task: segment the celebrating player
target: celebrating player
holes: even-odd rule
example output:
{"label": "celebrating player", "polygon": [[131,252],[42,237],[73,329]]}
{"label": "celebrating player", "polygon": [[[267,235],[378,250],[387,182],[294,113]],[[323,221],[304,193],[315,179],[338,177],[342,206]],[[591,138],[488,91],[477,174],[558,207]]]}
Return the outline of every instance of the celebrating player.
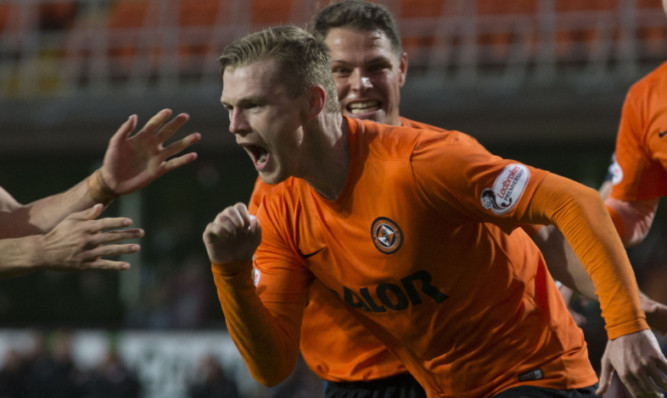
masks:
{"label": "celebrating player", "polygon": [[[230,113],[230,130],[251,157],[263,181],[274,184],[296,176],[266,193],[257,216],[262,228],[242,204],[226,208],[205,230],[204,236],[229,329],[254,376],[266,384],[276,384],[291,372],[298,349],[300,322],[308,291],[314,277],[349,305],[351,313],[397,355],[431,395],[448,396],[510,394],[522,395],[526,389],[541,393],[557,390],[592,389],[596,379],[588,360],[581,332],[573,323],[536,249],[524,232],[513,228],[522,223],[554,223],[563,231],[595,281],[611,341],[609,350],[623,354],[631,365],[649,357],[652,366],[634,371],[639,380],[652,380],[650,384],[635,382],[630,387],[637,396],[653,393],[666,382],[657,369],[667,365],[648,332],[627,257],[597,194],[574,182],[522,164],[492,156],[466,134],[384,126],[340,116],[326,48],[299,28],[281,27],[250,35],[227,47],[221,58],[223,69],[223,104]],[[481,197],[490,191],[496,194],[496,206],[483,207]],[[250,274],[254,250],[259,281],[255,291]]]}

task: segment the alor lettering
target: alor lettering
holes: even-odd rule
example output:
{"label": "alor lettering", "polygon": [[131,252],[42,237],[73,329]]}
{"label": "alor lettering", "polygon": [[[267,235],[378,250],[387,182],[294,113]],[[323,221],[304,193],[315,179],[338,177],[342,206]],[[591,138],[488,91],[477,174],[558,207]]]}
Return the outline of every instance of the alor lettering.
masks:
{"label": "alor lettering", "polygon": [[[362,287],[357,292],[347,287],[343,287],[343,298],[346,303],[354,308],[362,308],[366,311],[371,312],[384,312],[388,309],[397,311],[406,309],[410,305],[416,305],[422,303],[422,294],[440,304],[449,297],[432,284],[432,277],[426,270],[420,270],[400,280],[400,285],[392,283],[382,283],[373,288],[369,287]],[[372,289],[374,294],[370,293]]]}

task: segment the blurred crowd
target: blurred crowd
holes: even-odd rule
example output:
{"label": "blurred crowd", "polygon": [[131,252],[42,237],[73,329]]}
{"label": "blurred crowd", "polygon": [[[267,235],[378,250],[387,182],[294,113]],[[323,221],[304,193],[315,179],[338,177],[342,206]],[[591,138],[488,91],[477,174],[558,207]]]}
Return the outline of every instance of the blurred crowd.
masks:
{"label": "blurred crowd", "polygon": [[71,344],[66,334],[56,336],[52,344],[47,344],[47,339],[43,338],[38,339],[32,350],[24,353],[11,349],[5,356],[3,365],[0,371],[0,398],[40,398],[44,397],[61,398],[135,398],[141,397],[141,386],[137,375],[126,367],[114,351],[109,351],[100,363],[88,370],[81,369],[74,363],[71,353]]}

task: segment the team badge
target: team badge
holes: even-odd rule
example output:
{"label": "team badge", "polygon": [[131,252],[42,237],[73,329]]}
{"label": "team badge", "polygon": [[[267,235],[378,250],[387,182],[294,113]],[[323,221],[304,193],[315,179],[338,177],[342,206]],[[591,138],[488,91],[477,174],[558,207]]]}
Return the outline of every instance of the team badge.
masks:
{"label": "team badge", "polygon": [[618,163],[614,154],[612,157],[612,162],[608,170],[608,175],[607,180],[611,181],[613,185],[615,185],[622,181],[623,177],[623,171],[619,163]]}
{"label": "team badge", "polygon": [[507,213],[515,206],[525,189],[529,180],[530,173],[527,167],[518,163],[514,163],[505,167],[495,180],[492,188],[488,188],[483,190],[480,198],[482,206],[486,209],[490,209],[493,213],[500,215]]}
{"label": "team badge", "polygon": [[379,217],[373,221],[371,228],[371,234],[373,242],[378,250],[386,254],[390,254],[396,252],[402,244],[403,240],[402,232],[399,226],[393,221],[384,217]]}

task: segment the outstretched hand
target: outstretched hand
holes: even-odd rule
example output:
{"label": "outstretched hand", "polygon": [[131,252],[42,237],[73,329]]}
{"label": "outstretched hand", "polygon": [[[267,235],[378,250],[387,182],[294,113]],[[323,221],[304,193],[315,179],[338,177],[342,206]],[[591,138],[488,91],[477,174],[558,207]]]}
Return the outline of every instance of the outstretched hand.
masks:
{"label": "outstretched hand", "polygon": [[[213,222],[209,223],[204,231],[203,238],[210,261],[216,263],[236,263],[251,259],[256,249],[261,241],[261,230],[258,220],[249,214],[246,206],[242,203],[238,203],[233,206],[228,207],[216,216]],[[242,271],[242,269],[228,269],[227,271],[231,274]]]}
{"label": "outstretched hand", "polygon": [[127,217],[96,219],[103,210],[103,206],[98,204],[83,211],[73,213],[58,224],[49,233],[40,236],[40,247],[41,259],[38,263],[40,268],[61,271],[97,269],[124,270],[130,268],[127,262],[107,260],[101,257],[114,256],[137,252],[141,247],[137,244],[120,244],[116,242],[143,237],[144,233],[140,228],[121,229],[129,226],[133,222]]}
{"label": "outstretched hand", "polygon": [[164,109],[152,117],[141,130],[135,134],[131,135],[137,125],[137,116],[133,115],[124,123],[110,139],[101,170],[101,177],[108,188],[117,195],[132,193],[146,186],[169,171],[179,168],[197,159],[197,154],[192,152],[172,158],[201,139],[200,133],[192,133],[185,137],[165,146],[165,142],[181,127],[186,123],[189,118],[187,114],[182,113],[167,122],[172,113],[170,109]]}
{"label": "outstretched hand", "polygon": [[649,329],[622,336],[608,342],[602,361],[599,387],[595,394],[602,395],[609,388],[614,372],[616,373],[633,397],[663,397],[660,389],[667,389],[667,378],[663,372],[667,372],[667,361],[661,352],[656,339]]}

